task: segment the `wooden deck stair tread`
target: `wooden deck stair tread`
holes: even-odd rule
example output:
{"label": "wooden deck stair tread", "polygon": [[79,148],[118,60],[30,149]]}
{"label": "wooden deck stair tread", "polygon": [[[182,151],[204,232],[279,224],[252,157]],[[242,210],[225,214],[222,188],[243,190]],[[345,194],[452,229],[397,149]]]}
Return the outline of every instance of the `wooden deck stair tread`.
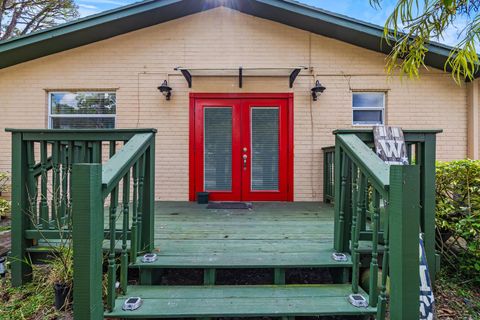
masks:
{"label": "wooden deck stair tread", "polygon": [[[136,318],[151,318],[174,317],[180,318],[195,317],[222,317],[299,316],[332,315],[364,315],[375,314],[377,308],[356,308],[346,300],[351,291],[351,286],[344,284],[336,284],[334,285],[296,285],[276,286],[272,285],[264,286],[131,286],[128,290],[128,297],[139,296],[143,299],[143,305],[137,311],[123,311],[122,306],[127,296],[120,297],[116,300],[115,309],[111,312],[105,313],[105,317]],[[367,298],[365,293],[361,292]]]}
{"label": "wooden deck stair tread", "polygon": [[286,268],[293,268],[328,267],[332,268],[339,267],[349,267],[352,265],[350,255],[347,262],[340,262],[334,261],[331,257],[333,250],[330,248],[321,248],[317,250],[311,250],[307,252],[280,251],[274,252],[250,252],[246,251],[198,252],[197,253],[187,252],[182,255],[177,254],[159,253],[157,261],[150,263],[143,263],[139,257],[136,264],[132,265],[133,268],[273,268],[277,267]]}

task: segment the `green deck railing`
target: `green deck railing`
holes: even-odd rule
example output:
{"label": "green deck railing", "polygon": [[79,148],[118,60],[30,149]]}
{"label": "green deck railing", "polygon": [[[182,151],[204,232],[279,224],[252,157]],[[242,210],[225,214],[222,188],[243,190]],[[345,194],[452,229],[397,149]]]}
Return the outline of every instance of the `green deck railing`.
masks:
{"label": "green deck railing", "polygon": [[[120,274],[120,290],[126,294],[128,263],[135,260],[140,253],[153,251],[154,246],[155,129],[83,130],[41,130],[7,129],[12,135],[12,248],[11,252],[12,270],[12,284],[17,287],[31,280],[31,268],[28,262],[28,251],[45,243],[54,247],[59,240],[70,239],[73,247],[74,279],[74,315],[80,319],[103,319],[103,284],[104,241],[109,241],[106,251],[107,261],[107,309],[113,309],[116,296],[117,273]],[[108,221],[106,229],[104,217],[108,210]],[[104,202],[110,202],[106,211]],[[120,255],[118,264],[117,257],[118,250]]]}
{"label": "green deck railing", "polygon": [[[423,131],[405,131],[405,135],[410,159],[416,165],[402,166],[386,165],[372,150],[373,135],[371,130],[339,130],[334,132],[336,136],[334,153],[331,149],[324,150],[330,154],[325,160],[326,171],[334,167],[334,181],[326,181],[326,185],[334,184],[335,217],[334,246],[337,251],[350,253],[352,257],[352,292],[358,292],[361,267],[370,269],[369,295],[370,305],[378,307],[377,319],[384,319],[386,310],[387,277],[390,277],[390,311],[391,319],[414,319],[419,317],[419,231],[424,233],[425,244],[431,275],[433,280],[439,262],[435,253],[434,240],[434,216],[435,201],[434,194],[435,172],[435,135],[439,130]],[[362,265],[360,257],[361,250],[360,245],[362,241],[368,243],[368,256],[370,261],[368,266]],[[382,269],[380,291],[377,283],[379,268]],[[325,179],[331,179],[330,175],[326,174]],[[332,153],[335,160],[332,164]],[[382,260],[380,265],[379,260],[380,255]]]}

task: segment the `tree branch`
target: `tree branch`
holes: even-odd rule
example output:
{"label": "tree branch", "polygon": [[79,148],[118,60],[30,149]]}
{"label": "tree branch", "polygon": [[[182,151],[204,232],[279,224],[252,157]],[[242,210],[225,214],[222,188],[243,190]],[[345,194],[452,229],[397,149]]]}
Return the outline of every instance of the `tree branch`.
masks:
{"label": "tree branch", "polygon": [[61,22],[70,20],[74,18],[78,17],[78,7],[73,0],[0,0],[0,41],[18,35],[24,35],[37,30],[53,26]]}

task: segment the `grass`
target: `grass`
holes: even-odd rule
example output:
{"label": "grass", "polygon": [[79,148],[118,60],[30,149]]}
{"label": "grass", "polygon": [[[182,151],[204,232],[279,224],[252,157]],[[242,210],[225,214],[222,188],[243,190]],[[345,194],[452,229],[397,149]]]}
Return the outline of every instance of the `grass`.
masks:
{"label": "grass", "polygon": [[460,276],[455,272],[446,268],[443,268],[436,281],[435,299],[436,301],[437,319],[446,320],[480,320],[480,288],[468,280]]}
{"label": "grass", "polygon": [[55,310],[54,305],[54,291],[52,287],[47,281],[48,277],[49,269],[45,267],[34,267],[33,277],[33,281],[21,287],[15,288],[11,287],[9,278],[7,277],[6,282],[0,286],[0,309],[1,319],[9,320],[38,319],[69,319],[69,312],[62,313]]}
{"label": "grass", "polygon": [[10,225],[6,225],[4,226],[0,226],[0,232],[7,231],[11,229]]}

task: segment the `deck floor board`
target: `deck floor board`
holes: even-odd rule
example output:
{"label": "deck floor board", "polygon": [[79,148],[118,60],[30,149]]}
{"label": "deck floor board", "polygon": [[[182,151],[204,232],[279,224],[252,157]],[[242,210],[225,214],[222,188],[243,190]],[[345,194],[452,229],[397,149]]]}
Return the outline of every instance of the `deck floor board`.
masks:
{"label": "deck floor board", "polygon": [[206,205],[201,205],[191,202],[157,202],[155,209],[155,245],[158,256],[157,262],[150,264],[142,264],[139,259],[134,267],[168,268],[181,267],[196,268],[213,267],[224,268],[259,267],[263,268],[276,267],[342,267],[351,265],[350,259],[344,263],[335,262],[330,258],[333,251],[333,210],[332,206],[316,202],[255,202],[251,210],[233,209],[228,210],[206,209]]}

